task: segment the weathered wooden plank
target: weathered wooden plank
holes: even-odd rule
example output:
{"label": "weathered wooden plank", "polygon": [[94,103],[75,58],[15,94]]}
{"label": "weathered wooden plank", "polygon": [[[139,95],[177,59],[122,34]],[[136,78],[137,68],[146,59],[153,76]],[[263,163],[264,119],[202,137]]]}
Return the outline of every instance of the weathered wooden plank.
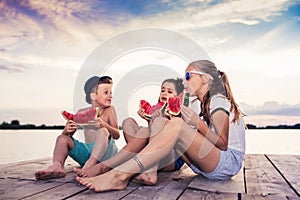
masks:
{"label": "weathered wooden plank", "polygon": [[222,199],[223,200],[238,200],[238,194],[234,193],[220,193],[204,191],[188,189],[180,196],[179,200],[216,200]]}
{"label": "weathered wooden plank", "polygon": [[17,184],[21,182],[17,179],[0,179],[0,190],[12,187]]}
{"label": "weathered wooden plank", "polygon": [[[35,180],[35,174],[34,176],[35,171],[42,169],[44,169],[52,163],[51,158],[45,158],[47,159],[43,159],[28,161],[20,162],[13,164],[0,165],[0,177],[3,178],[14,178],[31,180]],[[73,167],[79,166],[70,158],[69,157],[66,161],[65,167],[68,172],[69,172],[73,171]]]}
{"label": "weathered wooden plank", "polygon": [[269,194],[285,194],[291,196],[295,196],[295,193],[289,186],[282,177],[264,155],[252,155],[246,157],[245,166],[246,189],[247,193],[250,194],[266,195]]}
{"label": "weathered wooden plank", "polygon": [[[97,193],[93,191],[89,190],[83,192],[69,198],[67,199],[70,200],[80,200],[91,199],[89,200],[97,199],[114,200],[121,199],[136,189],[138,187],[133,187],[129,185],[125,190],[117,191],[112,191]],[[146,193],[145,195],[147,195]]]}
{"label": "weathered wooden plank", "polygon": [[45,200],[60,199],[64,199],[71,196],[84,191],[88,189],[86,187],[79,184],[67,183],[62,185],[61,185],[34,195],[29,196],[26,198],[23,199],[38,200],[42,199]]}
{"label": "weathered wooden plank", "polygon": [[[193,176],[187,177],[185,174],[185,167],[181,170],[176,172],[169,173],[171,172],[160,172],[158,177],[159,177],[158,183],[154,186],[142,186],[124,198],[124,200],[128,199],[128,200],[132,199],[149,200],[155,199],[159,200],[159,199],[163,200],[168,199],[168,200],[177,199],[186,188],[193,178]],[[185,175],[185,178],[181,178],[184,177]]]}
{"label": "weathered wooden plank", "polygon": [[50,189],[61,185],[64,183],[53,182],[43,181],[35,181],[19,180],[19,182],[18,183],[13,185],[8,189],[9,188],[4,188],[0,190],[0,199],[18,199],[33,195]]}
{"label": "weathered wooden plank", "polygon": [[246,169],[249,168],[262,168],[260,167],[270,166],[270,162],[266,159],[265,160],[265,156],[262,154],[245,154],[244,161],[244,166]]}
{"label": "weathered wooden plank", "polygon": [[214,200],[224,199],[227,200],[232,200],[236,199],[236,200],[240,199],[247,200],[290,200],[289,198],[282,194],[270,195],[265,196],[252,194],[248,194],[242,193],[244,194],[232,193],[214,192],[202,191],[189,189],[185,191],[179,199],[180,200],[207,200],[205,199]]}
{"label": "weathered wooden plank", "polygon": [[290,200],[300,200],[300,197],[295,197],[287,196],[287,199]]}
{"label": "weathered wooden plank", "polygon": [[218,192],[237,193],[245,193],[244,177],[243,168],[242,168],[238,174],[227,181],[222,181],[210,180],[200,175],[194,178],[194,179],[189,185],[190,188],[194,188],[207,191]]}
{"label": "weathered wooden plank", "polygon": [[245,194],[241,194],[241,199],[246,200],[290,200],[290,199],[286,197],[286,196],[282,194],[266,195],[261,195]]}
{"label": "weathered wooden plank", "polygon": [[299,171],[300,161],[300,155],[266,155],[276,167],[288,182],[293,188],[296,192],[299,197],[300,194],[300,175]]}

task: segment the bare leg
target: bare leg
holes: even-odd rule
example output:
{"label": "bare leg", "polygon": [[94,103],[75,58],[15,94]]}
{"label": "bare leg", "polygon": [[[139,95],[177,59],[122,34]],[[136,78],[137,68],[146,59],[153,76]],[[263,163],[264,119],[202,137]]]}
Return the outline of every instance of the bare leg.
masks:
{"label": "bare leg", "polygon": [[95,132],[96,135],[95,144],[90,157],[86,162],[82,169],[87,169],[97,164],[106,152],[108,145],[109,132],[108,131],[106,128],[102,128]]}
{"label": "bare leg", "polygon": [[[196,162],[197,166],[201,166],[202,171],[209,172],[214,170],[218,163],[220,155],[220,150],[218,149],[212,144],[205,139],[202,135],[198,133],[179,118],[173,118],[157,135],[137,156],[139,160],[146,169],[163,158],[174,148],[175,144],[179,144],[181,148],[185,149],[189,158]],[[141,168],[135,159],[131,159],[118,167],[104,174],[90,178],[83,178],[77,177],[76,179],[82,184],[98,192],[110,190],[120,190],[126,188],[129,180],[132,176],[140,172]]]}
{"label": "bare leg", "polygon": [[[141,183],[147,185],[154,185],[156,184],[158,179],[157,175],[158,167],[159,163],[155,163],[154,166],[145,171],[136,177],[134,179],[135,182]],[[160,132],[163,127],[170,121],[165,118],[159,118],[159,119],[155,121],[156,122],[152,124],[151,129],[151,135],[149,141],[153,140],[157,134],[159,132]],[[173,157],[172,153],[168,155],[166,155],[168,156],[160,161],[166,161],[167,159],[167,162],[161,162],[162,169],[166,169],[166,171],[174,165],[174,163],[170,162],[170,160],[174,160]]]}
{"label": "bare leg", "polygon": [[74,169],[74,170],[80,178],[81,177],[93,177],[100,174],[104,173],[115,167],[128,160],[137,154],[147,143],[150,132],[148,128],[140,128],[136,122],[131,118],[127,118],[129,119],[124,120],[123,125],[122,123],[123,129],[124,137],[127,143],[118,153],[109,159],[103,162],[97,164],[87,169],[82,170],[78,169]]}
{"label": "bare leg", "polygon": [[74,147],[74,143],[72,139],[69,136],[65,135],[61,135],[57,138],[56,142],[53,155],[53,160],[52,165],[51,165],[47,168],[43,170],[36,171],[35,174],[36,179],[46,179],[63,177],[67,174],[64,168],[64,164],[66,159],[68,155],[68,151]]}

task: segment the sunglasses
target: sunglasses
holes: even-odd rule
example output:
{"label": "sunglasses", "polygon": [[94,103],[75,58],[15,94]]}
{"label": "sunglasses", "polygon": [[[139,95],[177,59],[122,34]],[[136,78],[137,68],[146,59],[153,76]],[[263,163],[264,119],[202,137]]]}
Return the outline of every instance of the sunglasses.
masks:
{"label": "sunglasses", "polygon": [[187,81],[190,80],[191,76],[191,74],[208,75],[209,77],[210,78],[213,80],[212,76],[208,74],[203,72],[193,71],[189,71],[185,73],[185,78]]}

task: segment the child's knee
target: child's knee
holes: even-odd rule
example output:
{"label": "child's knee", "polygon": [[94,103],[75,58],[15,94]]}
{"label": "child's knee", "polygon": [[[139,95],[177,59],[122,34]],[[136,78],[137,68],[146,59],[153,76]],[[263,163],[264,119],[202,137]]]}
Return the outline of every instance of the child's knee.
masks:
{"label": "child's knee", "polygon": [[103,136],[104,134],[105,138],[109,138],[110,134],[107,128],[101,128],[99,132],[98,131],[98,135]]}
{"label": "child's knee", "polygon": [[65,135],[59,135],[56,140],[58,142],[65,143],[69,142],[68,141],[69,136]]}
{"label": "child's knee", "polygon": [[122,125],[123,130],[124,128],[127,129],[125,128],[130,127],[134,124],[136,124],[135,120],[133,118],[129,117],[130,118],[125,118],[127,119],[123,120]]}
{"label": "child's knee", "polygon": [[72,139],[67,135],[59,135],[56,140],[56,143],[59,144],[70,145],[72,141]]}

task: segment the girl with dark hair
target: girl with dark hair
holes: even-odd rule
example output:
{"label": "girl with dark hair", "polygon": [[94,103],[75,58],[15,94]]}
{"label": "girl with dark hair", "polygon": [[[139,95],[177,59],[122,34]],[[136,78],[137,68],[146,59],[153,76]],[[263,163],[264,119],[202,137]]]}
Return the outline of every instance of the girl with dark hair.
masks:
{"label": "girl with dark hair", "polygon": [[[117,166],[125,162],[133,157],[146,146],[147,143],[152,140],[153,136],[154,135],[150,135],[150,126],[152,121],[157,117],[162,116],[161,111],[157,111],[153,113],[151,119],[146,115],[145,110],[141,108],[138,111],[139,116],[148,122],[148,127],[143,127],[139,126],[137,122],[133,118],[129,117],[123,121],[122,125],[124,137],[127,143],[117,154],[104,162],[99,163],[87,169],[82,170],[78,169],[73,169],[79,177],[92,177],[104,173]],[[136,181],[142,182],[145,184],[152,185],[157,182],[157,169],[164,171],[171,171],[180,169],[184,163],[183,162],[174,151],[172,151],[158,162],[150,169],[142,174],[140,176],[136,177]],[[162,82],[158,102],[168,102],[168,97],[175,97],[179,95],[184,89],[183,80],[179,78],[175,79],[167,79]]]}

